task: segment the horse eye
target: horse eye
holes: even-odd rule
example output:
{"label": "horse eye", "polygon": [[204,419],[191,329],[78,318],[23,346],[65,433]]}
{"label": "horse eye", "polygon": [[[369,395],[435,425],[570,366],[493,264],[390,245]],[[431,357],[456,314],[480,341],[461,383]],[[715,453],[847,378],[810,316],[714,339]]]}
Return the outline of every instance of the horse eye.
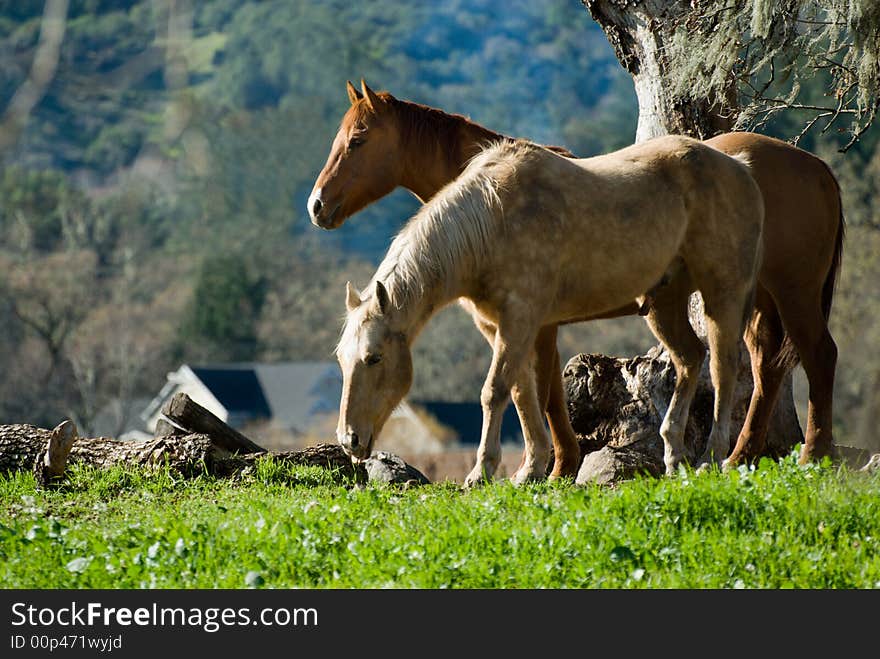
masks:
{"label": "horse eye", "polygon": [[369,366],[375,365],[381,361],[382,356],[377,354],[370,354],[365,357],[365,363]]}
{"label": "horse eye", "polygon": [[352,137],[349,142],[349,149],[353,149],[363,144],[365,139],[361,137]]}

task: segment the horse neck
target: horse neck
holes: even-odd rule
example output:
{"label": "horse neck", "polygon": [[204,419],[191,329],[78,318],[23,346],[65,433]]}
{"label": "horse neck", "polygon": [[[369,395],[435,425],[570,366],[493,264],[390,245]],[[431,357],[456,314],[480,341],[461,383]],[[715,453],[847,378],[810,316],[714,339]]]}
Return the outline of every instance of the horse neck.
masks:
{"label": "horse neck", "polygon": [[406,158],[401,184],[412,192],[424,203],[435,195],[439,190],[452,181],[465,169],[469,160],[488,143],[503,138],[502,135],[470,121],[463,116],[448,114],[439,110],[400,100],[399,115],[401,126],[406,125],[411,129],[403,131],[401,137]]}
{"label": "horse neck", "polygon": [[433,315],[460,296],[448,294],[443,290],[437,290],[428,295],[416,296],[406,307],[401,310],[400,323],[405,328],[405,332],[409,344],[412,345]]}
{"label": "horse neck", "polygon": [[410,270],[394,264],[400,257],[400,253],[393,253],[393,244],[390,252],[377,271],[371,286],[377,280],[382,281],[390,293],[392,304],[397,310],[396,317],[397,323],[407,336],[411,345],[431,317],[438,311],[458,298],[469,294],[472,283],[471,279],[474,269],[459,262],[451,274],[448,270],[441,272],[425,262],[427,252],[422,252],[417,265],[410,261]]}

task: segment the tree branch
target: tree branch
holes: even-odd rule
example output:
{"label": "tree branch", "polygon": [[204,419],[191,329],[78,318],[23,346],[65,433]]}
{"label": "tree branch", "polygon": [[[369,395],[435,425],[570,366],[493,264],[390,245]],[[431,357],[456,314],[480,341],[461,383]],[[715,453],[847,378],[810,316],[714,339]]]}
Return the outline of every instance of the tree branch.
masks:
{"label": "tree branch", "polygon": [[66,19],[68,8],[68,0],[46,0],[41,26],[40,36],[31,69],[28,77],[15,93],[0,121],[0,154],[10,148],[18,138],[31,112],[43,97],[55,73],[66,26]]}

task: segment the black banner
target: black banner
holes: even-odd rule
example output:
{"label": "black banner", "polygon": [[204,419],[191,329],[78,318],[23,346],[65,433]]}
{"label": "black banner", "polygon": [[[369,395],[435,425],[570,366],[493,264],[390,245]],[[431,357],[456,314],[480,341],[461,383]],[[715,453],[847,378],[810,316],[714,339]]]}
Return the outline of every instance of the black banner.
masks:
{"label": "black banner", "polygon": [[0,643],[0,657],[36,656],[160,656],[163,651],[197,650],[200,656],[244,656],[255,651],[279,650],[286,656],[316,652],[332,657],[348,651],[371,656],[449,653],[469,657],[478,652],[513,652],[515,657],[527,652],[577,651],[582,652],[652,650],[675,647],[677,652],[702,654],[717,643],[734,650],[741,641],[743,651],[758,642],[763,652],[774,647],[789,654],[799,645],[814,651],[824,646],[835,653],[868,641],[880,600],[880,591],[585,591],[485,590],[477,591],[377,590],[10,590],[0,591],[0,616],[5,634]]}

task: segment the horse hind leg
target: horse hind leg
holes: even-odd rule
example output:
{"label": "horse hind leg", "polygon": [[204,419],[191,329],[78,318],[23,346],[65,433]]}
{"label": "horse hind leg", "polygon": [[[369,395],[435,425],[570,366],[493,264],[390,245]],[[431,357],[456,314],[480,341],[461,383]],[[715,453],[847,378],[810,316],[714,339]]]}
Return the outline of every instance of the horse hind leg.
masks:
{"label": "horse hind leg", "polygon": [[647,316],[659,291],[683,271],[684,265],[682,258],[677,258],[667,269],[659,281],[655,284],[642,295],[636,298],[635,301],[638,306],[638,315],[643,316]]}
{"label": "horse hind leg", "polygon": [[745,323],[745,308],[751,308],[751,286],[744,283],[702,290],[710,358],[710,373],[714,391],[713,421],[706,447],[696,466],[722,463],[730,448],[730,422],[734,392],[737,380],[740,347]]}
{"label": "horse hind leg", "polygon": [[659,292],[646,318],[649,326],[654,334],[668,350],[676,373],[676,381],[672,397],[660,428],[660,434],[664,443],[664,462],[667,475],[673,475],[685,456],[684,435],[691,404],[697,388],[701,366],[705,357],[706,349],[690,325],[688,318],[688,304],[689,288],[686,284],[686,277],[682,277]]}
{"label": "horse hind leg", "polygon": [[829,331],[821,305],[821,294],[818,290],[811,294],[800,291],[790,294],[777,296],[776,300],[783,323],[797,351],[808,380],[809,396],[805,441],[798,460],[802,464],[833,454],[832,420],[833,393],[837,356],[837,347]]}
{"label": "horse hind leg", "polygon": [[783,341],[784,331],[774,300],[763,287],[759,286],[756,292],[755,310],[744,337],[749,352],[754,385],[746,418],[733,450],[723,464],[725,468],[756,460],[764,450],[769,425],[787,369],[776,361]]}

